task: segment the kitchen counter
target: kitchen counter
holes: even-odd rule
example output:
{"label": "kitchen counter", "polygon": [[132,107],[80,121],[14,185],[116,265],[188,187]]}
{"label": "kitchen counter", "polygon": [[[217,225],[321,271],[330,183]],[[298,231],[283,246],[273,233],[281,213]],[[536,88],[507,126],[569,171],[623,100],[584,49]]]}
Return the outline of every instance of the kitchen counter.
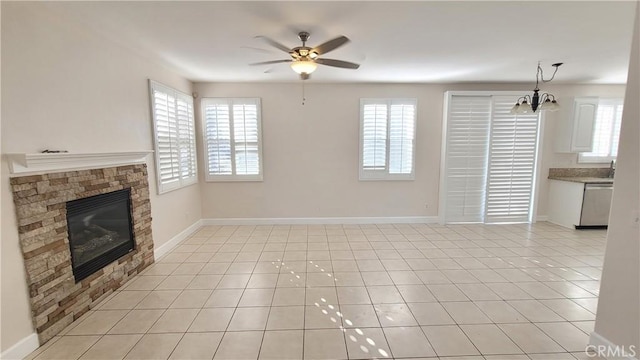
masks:
{"label": "kitchen counter", "polygon": [[573,177],[549,176],[548,179],[552,180],[556,180],[572,182],[587,184],[587,183],[604,184],[613,184],[614,180],[613,178],[599,177]]}

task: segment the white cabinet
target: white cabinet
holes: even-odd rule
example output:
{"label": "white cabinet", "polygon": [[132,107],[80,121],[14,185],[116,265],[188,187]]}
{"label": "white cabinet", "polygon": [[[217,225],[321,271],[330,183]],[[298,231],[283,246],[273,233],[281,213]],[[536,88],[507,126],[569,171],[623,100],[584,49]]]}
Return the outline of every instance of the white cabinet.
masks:
{"label": "white cabinet", "polygon": [[582,207],[584,190],[584,184],[582,183],[557,180],[550,180],[548,198],[548,221],[571,229],[580,224],[581,211]]}
{"label": "white cabinet", "polygon": [[592,150],[594,125],[597,112],[598,101],[598,97],[582,97],[567,99],[559,112],[555,115],[556,127],[555,152],[566,153],[588,152]]}

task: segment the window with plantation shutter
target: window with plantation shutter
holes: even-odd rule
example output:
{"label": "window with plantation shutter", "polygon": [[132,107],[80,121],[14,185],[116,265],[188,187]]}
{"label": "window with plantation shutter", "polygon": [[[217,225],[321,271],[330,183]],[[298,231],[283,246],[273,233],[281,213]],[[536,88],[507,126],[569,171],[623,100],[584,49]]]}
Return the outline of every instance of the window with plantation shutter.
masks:
{"label": "window with plantation shutter", "polygon": [[607,163],[616,159],[620,132],[623,107],[623,99],[599,99],[594,127],[593,136],[592,151],[580,153],[578,160],[582,163]]}
{"label": "window with plantation shutter", "polygon": [[467,222],[497,223],[514,222],[528,222],[532,220],[532,209],[538,148],[539,114],[512,115],[509,111],[519,96],[506,93],[501,94],[488,92],[448,92],[445,101],[446,108],[443,147],[443,167],[441,177],[441,219],[444,223]]}
{"label": "window with plantation shutter", "polygon": [[154,127],[154,139],[158,193],[162,193],[197,183],[197,172],[194,117],[193,98],[188,95],[154,81],[150,81],[151,104]]}
{"label": "window with plantation shutter", "polygon": [[415,129],[416,123],[416,99],[362,99],[360,106],[361,115],[360,138],[360,180],[412,180],[414,176]]}
{"label": "window with plantation shutter", "polygon": [[203,98],[202,103],[202,111],[203,115],[206,165],[206,181],[261,181],[263,177],[262,172],[262,159],[260,99],[254,98]]}

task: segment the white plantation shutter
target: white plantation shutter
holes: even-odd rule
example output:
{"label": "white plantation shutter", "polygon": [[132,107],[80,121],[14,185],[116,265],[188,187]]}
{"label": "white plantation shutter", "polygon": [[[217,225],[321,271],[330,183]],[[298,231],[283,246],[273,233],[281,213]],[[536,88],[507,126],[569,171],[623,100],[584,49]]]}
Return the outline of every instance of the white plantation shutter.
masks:
{"label": "white plantation shutter", "polygon": [[150,86],[152,114],[154,124],[156,169],[157,174],[158,192],[162,193],[197,182],[197,171],[195,141],[195,132],[193,108],[193,100],[190,96],[150,80]]}
{"label": "white plantation shutter", "polygon": [[508,222],[529,222],[532,201],[539,121],[539,114],[512,115],[510,111],[517,98],[510,96],[493,96],[491,130],[487,186],[485,223]]}
{"label": "white plantation shutter", "polygon": [[413,180],[414,149],[415,145],[416,107],[416,99],[361,99],[361,123],[360,180]]}
{"label": "white plantation shutter", "polygon": [[239,175],[258,175],[260,172],[259,162],[258,131],[258,112],[256,104],[248,104],[233,104],[233,118],[236,173]]}
{"label": "white plantation shutter", "polygon": [[236,181],[240,180],[251,181],[262,180],[261,151],[261,132],[260,99],[237,99],[207,98],[202,101],[204,121],[204,131],[206,148],[207,168],[207,181]]}
{"label": "white plantation shutter", "polygon": [[593,134],[593,143],[591,152],[580,153],[579,158],[579,162],[609,162],[613,160],[617,157],[618,142],[620,133],[623,105],[621,99],[601,99],[598,104]]}
{"label": "white plantation shutter", "polygon": [[226,103],[208,103],[203,105],[203,113],[205,121],[205,142],[207,155],[208,173],[223,175],[233,175],[231,139],[231,127],[230,123],[231,119],[230,110],[230,105]]}
{"label": "white plantation shutter", "polygon": [[177,120],[178,139],[179,149],[180,172],[181,180],[183,185],[189,184],[197,181],[195,133],[193,98],[185,98],[182,96],[178,96],[177,102],[177,112],[176,116]]}
{"label": "white plantation shutter", "polygon": [[393,104],[392,102],[391,106],[389,126],[389,174],[411,174],[413,166],[413,149],[415,121],[415,105],[411,104]]}
{"label": "white plantation shutter", "polygon": [[365,104],[363,110],[363,122],[362,126],[363,140],[363,168],[366,170],[386,170],[386,155],[387,133],[387,104]]}
{"label": "white plantation shutter", "polygon": [[491,96],[452,96],[449,101],[449,105],[447,121],[446,168],[445,180],[446,194],[446,200],[445,222],[484,222],[487,163],[490,124],[491,120]]}

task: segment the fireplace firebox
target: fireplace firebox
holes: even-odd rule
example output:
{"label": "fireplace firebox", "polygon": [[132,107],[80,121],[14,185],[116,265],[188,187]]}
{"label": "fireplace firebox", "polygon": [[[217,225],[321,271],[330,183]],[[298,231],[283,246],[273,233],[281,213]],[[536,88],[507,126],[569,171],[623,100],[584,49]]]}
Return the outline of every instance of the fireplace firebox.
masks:
{"label": "fireplace firebox", "polygon": [[133,250],[135,246],[132,223],[130,189],[122,190],[66,202],[68,233],[73,273],[77,283]]}

